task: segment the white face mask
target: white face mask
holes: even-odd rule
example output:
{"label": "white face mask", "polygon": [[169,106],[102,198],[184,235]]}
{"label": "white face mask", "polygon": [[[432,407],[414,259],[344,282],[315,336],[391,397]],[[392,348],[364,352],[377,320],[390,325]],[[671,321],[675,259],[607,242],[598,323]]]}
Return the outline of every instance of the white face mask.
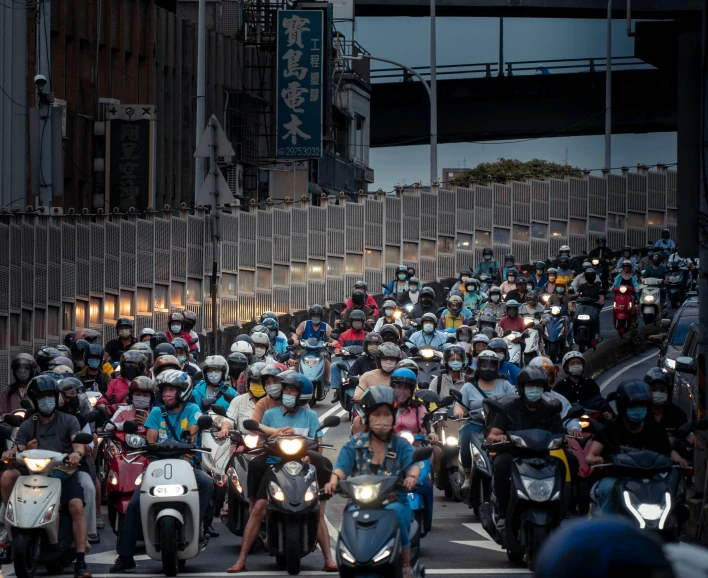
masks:
{"label": "white face mask", "polygon": [[260,347],[255,347],[254,350],[254,356],[258,358],[262,358],[265,354],[266,352],[266,348]]}
{"label": "white face mask", "polygon": [[381,369],[386,373],[390,373],[394,371],[397,362],[394,360],[388,360],[386,359],[381,361]]}
{"label": "white face mask", "polygon": [[572,365],[568,367],[568,372],[570,375],[577,376],[581,375],[583,373],[584,367],[581,365]]}
{"label": "white face mask", "polygon": [[492,302],[498,302],[500,298],[500,296],[498,295],[492,295],[490,299],[491,299]]}
{"label": "white face mask", "polygon": [[423,329],[425,333],[432,333],[434,330],[434,324],[429,323],[425,323],[424,325],[423,323]]}
{"label": "white face mask", "polygon": [[506,356],[506,354],[502,352],[496,352],[496,354],[501,363],[502,362],[505,360]]}
{"label": "white face mask", "polygon": [[120,337],[125,339],[130,337],[132,333],[132,329],[121,329],[117,332]]}
{"label": "white face mask", "polygon": [[656,405],[665,405],[668,400],[668,393],[664,392],[660,392],[652,392],[651,396],[652,398],[652,402]]}
{"label": "white face mask", "polygon": [[208,372],[207,374],[207,378],[210,384],[213,385],[217,385],[221,382],[222,378],[222,376],[221,372],[217,371],[215,372]]}

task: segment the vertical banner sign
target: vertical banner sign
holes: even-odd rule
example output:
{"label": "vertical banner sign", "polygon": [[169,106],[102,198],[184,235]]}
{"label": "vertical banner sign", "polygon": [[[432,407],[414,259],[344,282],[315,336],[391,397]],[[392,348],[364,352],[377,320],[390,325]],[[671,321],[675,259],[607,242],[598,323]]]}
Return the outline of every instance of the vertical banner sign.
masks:
{"label": "vertical banner sign", "polygon": [[277,62],[277,106],[276,157],[286,159],[308,159],[322,157],[323,92],[324,68],[326,64],[323,60],[323,12],[319,10],[278,10]]}

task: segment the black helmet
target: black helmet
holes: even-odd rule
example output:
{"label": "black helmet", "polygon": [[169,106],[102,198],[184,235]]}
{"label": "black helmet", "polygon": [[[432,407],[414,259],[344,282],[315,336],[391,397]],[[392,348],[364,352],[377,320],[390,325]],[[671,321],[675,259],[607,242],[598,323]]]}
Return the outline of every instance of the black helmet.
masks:
{"label": "black helmet", "polygon": [[54,393],[55,402],[55,406],[54,410],[46,415],[50,415],[56,411],[58,404],[59,394],[56,379],[49,375],[38,375],[31,380],[27,389],[27,397],[32,404],[34,409],[38,411],[39,407],[37,398],[41,393],[50,392]]}
{"label": "black helmet", "polygon": [[23,384],[28,384],[39,372],[38,366],[34,358],[30,355],[26,353],[20,353],[11,361],[11,369],[14,381]]}
{"label": "black helmet", "polygon": [[162,343],[154,348],[153,352],[155,359],[156,359],[164,355],[171,355],[176,357],[176,349],[172,343]]}
{"label": "black helmet", "polygon": [[366,298],[364,291],[359,289],[355,289],[352,293],[351,297],[353,305],[358,306],[364,306]]}
{"label": "black helmet", "polygon": [[355,283],[355,289],[358,289],[363,291],[366,293],[368,290],[368,285],[365,281],[361,280],[360,280]]}
{"label": "black helmet", "polygon": [[188,309],[184,309],[182,313],[184,318],[183,325],[183,330],[187,332],[187,333],[191,332],[195,325],[196,325],[197,317],[196,313]]}
{"label": "black helmet", "polygon": [[420,286],[420,282],[419,278],[414,275],[415,276],[411,276],[408,281],[410,288],[410,285],[415,285]]}
{"label": "black helmet", "polygon": [[379,335],[380,335],[383,342],[387,342],[395,344],[398,344],[400,340],[400,334],[396,326],[392,324],[384,324],[379,331]]}
{"label": "black helmet", "polygon": [[545,271],[547,264],[543,261],[538,261],[535,266],[537,270],[541,270]]}
{"label": "black helmet", "polygon": [[98,343],[92,343],[89,347],[85,354],[84,365],[89,365],[89,360],[96,359],[99,361],[97,367],[92,367],[92,369],[96,369],[103,364],[104,353],[104,349],[102,345]]}
{"label": "black helmet", "polygon": [[564,255],[559,258],[558,262],[560,267],[563,268],[567,269],[569,267],[570,263],[570,259],[569,257]]}
{"label": "black helmet", "polygon": [[652,383],[659,382],[663,383],[670,391],[672,387],[672,377],[665,369],[658,367],[654,367],[648,371],[643,380],[647,385],[651,386]]}
{"label": "black helmet", "polygon": [[521,275],[517,277],[516,282],[517,286],[518,284],[522,284],[525,286],[527,283],[528,282],[525,276]]}
{"label": "black helmet", "polygon": [[355,321],[359,321],[363,322],[366,320],[366,316],[364,312],[361,310],[354,310],[350,313],[349,318],[349,322]]}
{"label": "black helmet", "polygon": [[360,402],[360,407],[364,414],[364,422],[368,421],[368,419],[372,412],[376,410],[379,406],[384,405],[388,406],[394,418],[396,417],[398,407],[398,403],[392,386],[378,386],[373,386],[367,389],[362,396]]}
{"label": "black helmet", "polygon": [[548,375],[546,371],[540,367],[530,366],[525,366],[520,372],[517,377],[517,391],[521,397],[525,397],[525,386],[529,384],[537,384],[543,387],[545,391],[548,387]]}
{"label": "black helmet", "polygon": [[603,234],[596,239],[596,243],[598,247],[605,247],[606,245],[606,238]]}
{"label": "black helmet", "polygon": [[505,262],[515,262],[515,258],[513,254],[509,253],[510,254],[506,254],[504,258]]}
{"label": "black helmet", "polygon": [[622,252],[625,257],[629,257],[631,255],[632,249],[630,246],[626,245],[625,245],[622,250]]}
{"label": "black helmet", "polygon": [[311,399],[313,391],[313,385],[309,378],[302,374],[294,371],[286,371],[282,377],[281,381],[283,390],[287,387],[293,387],[297,389],[299,393],[298,398],[298,405],[306,405]]}
{"label": "black helmet", "polygon": [[468,268],[462,268],[459,275],[459,279],[461,280],[463,276],[468,277],[468,278],[472,276],[471,270]]}
{"label": "black helmet", "polygon": [[491,257],[493,256],[493,251],[491,248],[487,247],[485,247],[482,253],[483,257],[487,256],[487,255]]}
{"label": "black helmet", "polygon": [[[372,355],[376,353],[378,348],[383,342],[383,340],[380,334],[375,332],[372,332],[365,336],[364,343],[364,350],[367,354]],[[376,345],[376,350],[372,351],[370,349],[370,345]]]}
{"label": "black helmet", "polygon": [[324,309],[321,305],[317,304],[313,304],[309,309],[309,318],[312,319],[312,317],[319,317],[321,321],[324,315]]}
{"label": "black helmet", "polygon": [[538,294],[533,290],[529,291],[528,292],[526,298],[526,302],[534,305],[535,306],[538,302]]}
{"label": "black helmet", "polygon": [[61,354],[55,347],[46,346],[39,349],[35,355],[35,359],[40,371],[43,372],[47,370],[47,363],[53,358],[61,356]]}
{"label": "black helmet", "polygon": [[120,360],[121,370],[121,375],[130,381],[136,377],[145,374],[147,367],[147,358],[142,352],[129,350],[124,352],[121,356]]}
{"label": "black helmet", "polygon": [[133,322],[131,319],[127,318],[119,318],[117,321],[115,326],[117,331],[122,327],[128,327],[132,330],[134,326]]}
{"label": "black helmet", "polygon": [[59,356],[51,359],[46,363],[46,371],[53,371],[57,367],[61,366],[65,366],[73,370],[74,369],[74,365],[71,359],[67,357],[63,356]]}
{"label": "black helmet", "polygon": [[240,375],[248,366],[248,360],[246,356],[242,353],[238,352],[232,352],[227,358],[227,363],[229,367],[229,373],[232,377]]}
{"label": "black helmet", "polygon": [[75,391],[80,392],[84,389],[84,384],[80,380],[75,377],[65,377],[57,383],[57,388],[59,392]]}
{"label": "black helmet", "polygon": [[663,240],[667,240],[670,238],[671,234],[669,229],[668,228],[664,228],[662,231],[662,238]]}
{"label": "black helmet", "polygon": [[427,299],[431,300],[431,301],[435,299],[435,291],[430,287],[424,287],[420,292],[420,299],[423,300]]}
{"label": "black helmet", "polygon": [[651,401],[651,396],[648,384],[643,381],[636,379],[623,381],[618,387],[615,393],[614,397],[619,415],[623,417],[626,415],[626,410],[629,405],[640,405],[644,404],[648,406]]}
{"label": "black helmet", "polygon": [[408,269],[407,267],[403,265],[399,265],[396,269],[396,273],[397,277],[399,274],[405,274],[407,278],[408,274]]}
{"label": "black helmet", "polygon": [[76,332],[74,331],[70,331],[64,336],[63,340],[63,344],[69,348],[71,348],[75,340]]}
{"label": "black helmet", "polygon": [[73,360],[75,364],[83,364],[86,354],[89,350],[90,346],[89,342],[83,339],[77,339],[71,349],[71,355]]}
{"label": "black helmet", "polygon": [[150,346],[154,353],[156,348],[160,345],[168,342],[166,334],[163,332],[155,332],[150,338]]}
{"label": "black helmet", "polygon": [[660,265],[663,259],[661,254],[657,252],[658,253],[654,253],[651,257],[652,264],[656,265]]}

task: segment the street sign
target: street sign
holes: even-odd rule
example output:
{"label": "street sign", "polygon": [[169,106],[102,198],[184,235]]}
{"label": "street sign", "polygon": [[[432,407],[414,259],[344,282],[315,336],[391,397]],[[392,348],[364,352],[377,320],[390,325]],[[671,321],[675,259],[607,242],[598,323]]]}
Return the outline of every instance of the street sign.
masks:
{"label": "street sign", "polygon": [[[208,173],[196,201],[197,203],[201,203],[208,206],[212,206],[212,195],[215,191],[216,197],[214,205],[219,205],[226,206],[230,204],[235,200],[228,184],[220,170],[217,164]],[[216,173],[216,183],[213,181]]]}
{"label": "street sign", "polygon": [[212,138],[211,131],[211,124],[216,123],[216,132],[215,143],[216,147],[215,154],[216,157],[232,157],[236,155],[230,142],[226,136],[216,117],[213,114],[200,140],[193,156],[196,158],[210,158],[211,152],[211,142]]}

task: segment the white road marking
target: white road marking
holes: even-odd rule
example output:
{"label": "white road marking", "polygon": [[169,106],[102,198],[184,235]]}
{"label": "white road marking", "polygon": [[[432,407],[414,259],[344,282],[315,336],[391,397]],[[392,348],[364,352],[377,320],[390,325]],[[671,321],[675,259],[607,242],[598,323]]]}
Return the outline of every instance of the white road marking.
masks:
{"label": "white road marking", "polygon": [[647,356],[642,358],[635,362],[619,370],[614,373],[600,385],[601,392],[613,381],[618,377],[634,367],[649,360],[657,355],[656,350]]}
{"label": "white road marking", "polygon": [[[522,568],[477,568],[479,569],[458,568],[430,569],[426,568],[426,575],[452,576],[471,575],[513,575],[532,574],[529,570]],[[180,573],[180,576],[195,576],[213,578],[229,577],[234,575],[223,572],[190,572],[189,562],[185,571]],[[239,576],[249,577],[251,576],[255,577],[260,576],[266,577],[279,576],[288,576],[287,571],[270,571],[250,571],[239,574]],[[133,578],[155,578],[161,576],[161,572],[157,570],[152,573],[135,573],[127,575]],[[312,576],[332,576],[334,574],[320,571],[302,571],[300,576],[304,578]],[[116,574],[103,573],[92,573],[93,578],[115,578]]]}
{"label": "white road marking", "polygon": [[319,419],[320,423],[322,423],[326,417],[327,417],[332,414],[341,410],[341,407],[338,402],[338,404],[334,406],[321,415],[320,414]]}
{"label": "white road marking", "polygon": [[[484,529],[481,523],[463,523],[462,525],[471,530],[483,538],[482,540],[460,541],[451,541],[452,543],[486,549],[497,552],[501,552],[501,546],[492,540]],[[428,572],[426,568],[426,573]]]}

